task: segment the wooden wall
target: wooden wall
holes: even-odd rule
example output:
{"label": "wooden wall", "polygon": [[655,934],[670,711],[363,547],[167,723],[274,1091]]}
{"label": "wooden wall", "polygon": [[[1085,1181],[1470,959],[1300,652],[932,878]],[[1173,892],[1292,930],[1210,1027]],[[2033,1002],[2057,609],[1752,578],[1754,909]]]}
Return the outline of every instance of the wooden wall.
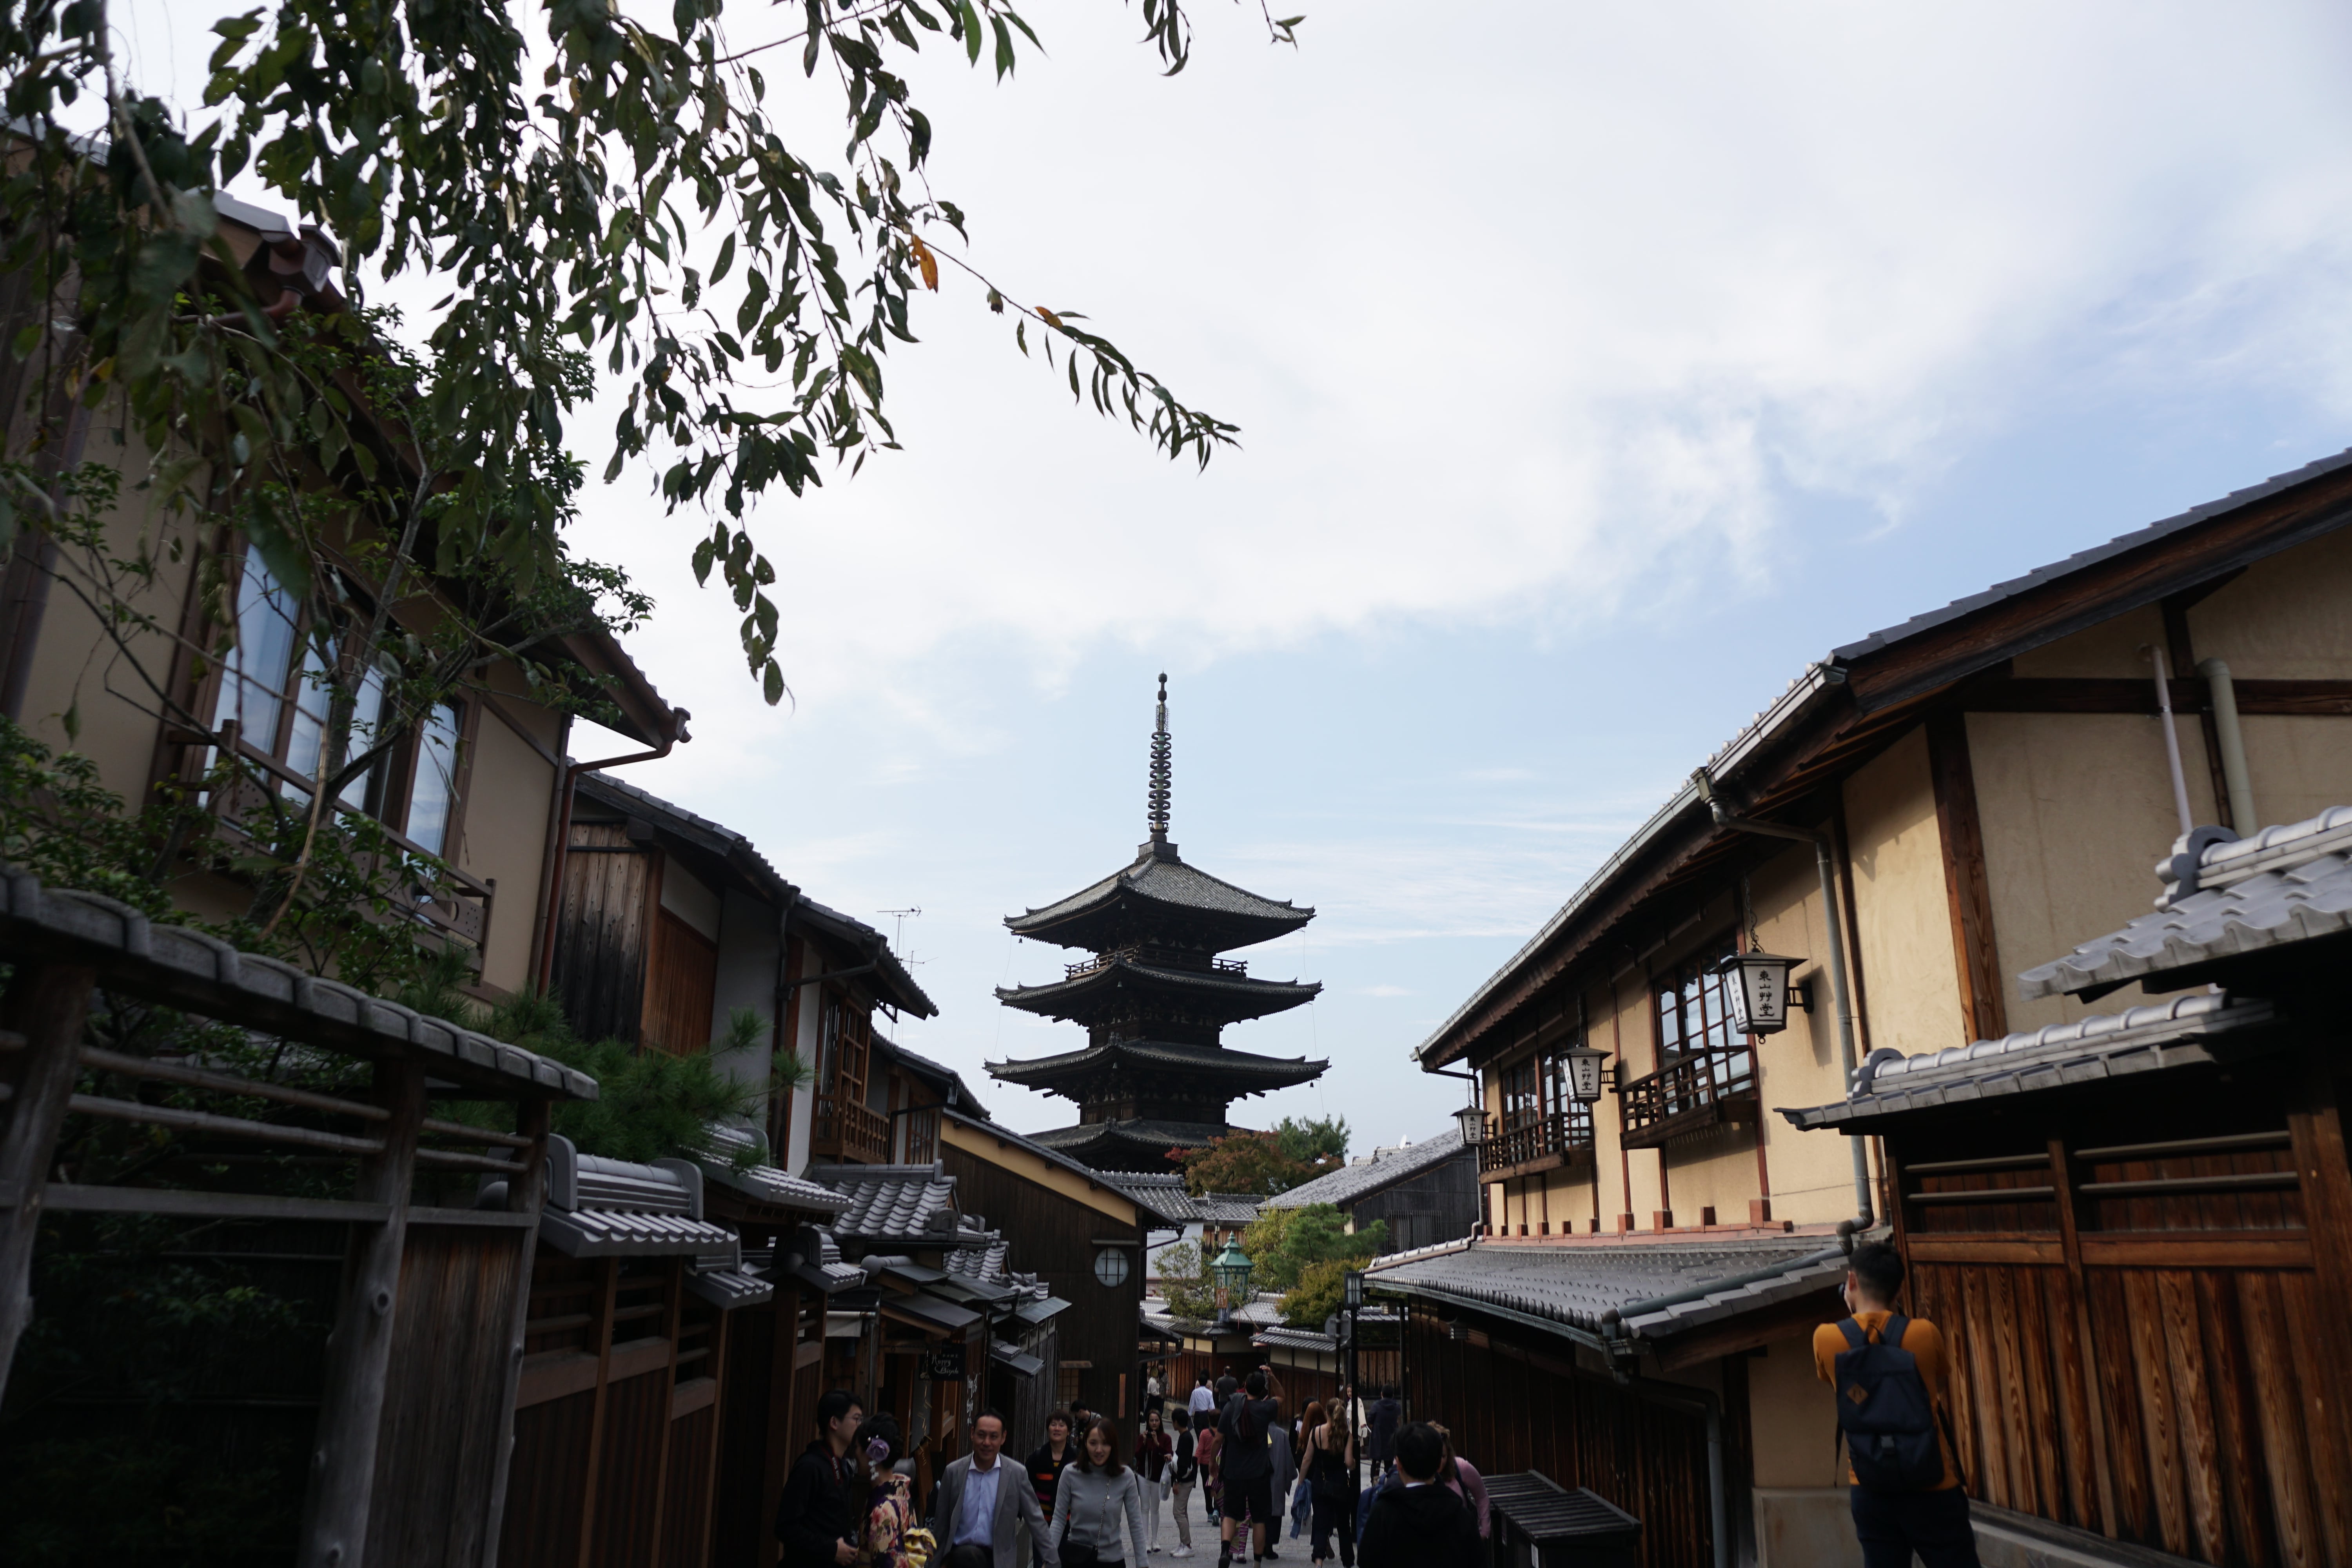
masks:
{"label": "wooden wall", "polygon": [[1479,1219],[1480,1190],[1475,1152],[1467,1150],[1453,1159],[1349,1205],[1349,1215],[1360,1228],[1378,1219],[1388,1223],[1390,1239],[1386,1251],[1401,1251],[1454,1240],[1469,1235]]}
{"label": "wooden wall", "polygon": [[655,852],[629,844],[624,824],[574,823],[563,868],[563,891],[558,917],[550,987],[580,1038],[637,1040],[642,1013],[650,922],[656,910],[652,871]]}
{"label": "wooden wall", "polygon": [[1461,1454],[1487,1475],[1538,1469],[1562,1487],[1586,1487],[1643,1521],[1641,1561],[1647,1568],[1710,1568],[1712,1561],[1706,1429],[1703,1418],[1654,1403],[1572,1365],[1566,1342],[1528,1331],[1529,1345],[1475,1331],[1460,1341],[1426,1308],[1409,1310],[1403,1352],[1411,1416],[1445,1425]]}
{"label": "wooden wall", "polygon": [[[2352,1194],[2336,1110],[2324,1094],[2294,1110],[2251,1097],[2241,1083],[2183,1081],[2079,1114],[1932,1130],[1894,1140],[1913,1310],[1937,1322],[1953,1352],[1948,1394],[1971,1494],[1995,1505],[2203,1563],[2245,1568],[2352,1563],[2352,1425],[2348,1425],[2345,1272],[2352,1261]],[[2007,1170],[1948,1170],[1960,1149],[1979,1164],[2015,1154]],[[2172,1183],[2110,1196],[2102,1183]],[[2220,1137],[2235,1146],[2148,1147]],[[2015,1202],[1953,1195],[2013,1190]]]}
{"label": "wooden wall", "polygon": [[[940,1150],[947,1173],[956,1179],[959,1206],[1013,1239],[1011,1268],[1036,1274],[1072,1306],[1058,1321],[1060,1366],[1066,1369],[1074,1362],[1091,1363],[1078,1373],[1078,1392],[1095,1410],[1117,1415],[1125,1388],[1125,1420],[1131,1426],[1140,1410],[1142,1384],[1137,1342],[1144,1271],[1139,1246],[1129,1247],[1129,1279],[1118,1287],[1105,1287],[1094,1277],[1096,1241],[1122,1236],[1121,1226],[1107,1215],[950,1143]],[[1140,1242],[1140,1232],[1131,1225],[1123,1230],[1126,1240]]]}

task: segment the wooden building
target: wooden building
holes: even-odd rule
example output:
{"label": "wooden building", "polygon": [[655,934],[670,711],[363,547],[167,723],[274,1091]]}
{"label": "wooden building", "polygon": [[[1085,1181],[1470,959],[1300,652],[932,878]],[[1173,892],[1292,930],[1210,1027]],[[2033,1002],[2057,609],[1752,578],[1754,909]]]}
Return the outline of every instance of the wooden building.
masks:
{"label": "wooden building", "polygon": [[1044,1058],[988,1065],[999,1079],[1068,1098],[1081,1108],[1077,1123],[1033,1134],[1034,1141],[1097,1169],[1164,1173],[1171,1148],[1198,1148],[1232,1131],[1226,1110],[1234,1100],[1311,1081],[1328,1068],[1328,1062],[1258,1056],[1224,1047],[1221,1033],[1228,1026],[1304,1005],[1319,993],[1319,984],[1252,977],[1244,962],[1217,956],[1300,930],[1315,910],[1253,894],[1186,864],[1169,837],[1171,747],[1163,676],[1153,737],[1148,837],[1131,863],[1079,892],[1004,921],[1017,936],[1090,953],[1055,981],[998,989],[1002,1004],[1086,1027],[1084,1047]]}
{"label": "wooden building", "polygon": [[2095,998],[2136,983],[2159,1000],[1927,1055],[1876,1054],[1850,1098],[1783,1114],[1797,1127],[1884,1138],[1898,1243],[1909,1267],[1907,1310],[1937,1321],[1951,1348],[1950,1398],[1961,1457],[1979,1516],[2101,1559],[2110,1541],[2227,1568],[2352,1562],[2352,1363],[2343,1325],[2352,1317],[2352,1188],[2340,1114],[2347,1081],[2340,1019],[2352,946],[2352,806],[2235,841],[2203,832],[2176,847],[2158,910],[2021,977],[2028,995]]}
{"label": "wooden building", "polygon": [[[1832,1413],[1809,1361],[1808,1318],[1834,1310],[1824,1289],[1806,1306],[1778,1293],[1806,1284],[1795,1259],[1834,1245],[1840,1223],[1883,1230],[1889,1173],[1873,1138],[1808,1137],[1763,1110],[1829,1102],[1874,1050],[1919,1055],[2080,1022],[2083,1004],[2014,978],[2083,931],[2118,928],[2147,907],[2142,874],[2189,825],[2306,817],[2340,799],[2352,752],[2352,455],[2329,458],[1832,649],[1697,772],[1416,1051],[1425,1069],[1474,1072],[1486,1110],[1484,1236],[1448,1258],[1385,1267],[1376,1278],[1416,1289],[1406,1361],[1421,1414],[1445,1418],[1462,1390],[1528,1387],[1521,1367],[1459,1365],[1483,1333],[1496,1354],[1644,1375],[1594,1394],[1659,1449],[1582,1473],[1593,1446],[1494,1459],[1593,1489],[1647,1519],[1662,1494],[1612,1491],[1702,1449],[1706,1419],[1726,1423],[1724,1453],[1750,1456],[1727,1501],[1727,1549],[1769,1563],[1854,1562],[1845,1503],[1821,1439]],[[1790,957],[1802,1004],[1777,1034],[1735,1032],[1722,963],[1756,950]],[[1781,1279],[1696,1339],[1685,1325],[1701,1297],[1648,1307],[1706,1283],[1707,1272]],[[1566,1047],[1608,1052],[1606,1092],[1588,1109],[1567,1093]],[[1622,1403],[1652,1382],[1679,1384],[1716,1416]],[[1651,1562],[1710,1562],[1714,1543],[1646,1530]],[[1411,1368],[1424,1340],[1447,1369],[1425,1381]]]}
{"label": "wooden building", "polygon": [[1302,1185],[1261,1200],[1261,1209],[1296,1209],[1326,1203],[1339,1209],[1350,1234],[1377,1221],[1385,1224],[1390,1251],[1406,1251],[1472,1236],[1481,1220],[1478,1152],[1465,1144],[1457,1127],[1419,1143],[1381,1149]]}

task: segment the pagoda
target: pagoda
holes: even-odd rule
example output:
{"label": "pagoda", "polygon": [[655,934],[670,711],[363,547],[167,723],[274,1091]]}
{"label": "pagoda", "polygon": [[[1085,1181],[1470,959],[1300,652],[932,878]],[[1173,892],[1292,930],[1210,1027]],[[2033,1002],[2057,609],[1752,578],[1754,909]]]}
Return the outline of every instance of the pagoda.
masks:
{"label": "pagoda", "polygon": [[1316,911],[1251,893],[1186,864],[1169,837],[1171,760],[1163,673],[1151,744],[1147,838],[1132,863],[1072,896],[1004,921],[1015,934],[1092,953],[1053,983],[997,989],[1002,1004],[1086,1027],[1086,1047],[1044,1058],[987,1064],[992,1077],[1072,1100],[1081,1110],[1076,1124],[1031,1135],[1034,1141],[1101,1170],[1166,1172],[1170,1149],[1197,1147],[1237,1131],[1226,1123],[1227,1108],[1234,1100],[1314,1080],[1328,1069],[1328,1061],[1265,1057],[1227,1048],[1219,1038],[1225,1026],[1300,1006],[1318,994],[1320,984],[1253,978],[1243,962],[1219,956],[1303,928]]}

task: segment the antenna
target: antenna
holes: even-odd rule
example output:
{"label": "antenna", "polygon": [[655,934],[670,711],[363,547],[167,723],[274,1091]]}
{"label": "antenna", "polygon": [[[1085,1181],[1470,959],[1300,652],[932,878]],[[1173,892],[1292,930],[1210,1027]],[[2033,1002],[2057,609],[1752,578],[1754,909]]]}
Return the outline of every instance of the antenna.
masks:
{"label": "antenna", "polygon": [[877,912],[896,918],[892,952],[903,958],[903,921],[909,916],[919,918],[923,912],[920,907],[909,907],[903,909],[882,910]]}
{"label": "antenna", "polygon": [[1168,727],[1167,699],[1167,675],[1163,672],[1159,675],[1159,689],[1156,711],[1156,729],[1151,742],[1148,818],[1150,837],[1153,842],[1165,843],[1169,836],[1171,771],[1171,743]]}

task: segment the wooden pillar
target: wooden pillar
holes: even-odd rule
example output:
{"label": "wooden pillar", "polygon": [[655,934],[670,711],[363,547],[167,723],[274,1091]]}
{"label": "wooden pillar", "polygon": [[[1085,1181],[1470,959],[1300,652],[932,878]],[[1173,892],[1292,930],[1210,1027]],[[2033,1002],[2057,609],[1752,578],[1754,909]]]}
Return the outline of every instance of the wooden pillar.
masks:
{"label": "wooden pillar", "polygon": [[33,1313],[28,1275],[39,1224],[44,1184],[78,1073],[80,1037],[95,977],[91,968],[27,963],[20,965],[4,1007],[7,1032],[0,1042],[0,1389],[5,1389],[15,1349]]}
{"label": "wooden pillar", "polygon": [[300,1568],[359,1568],[363,1559],[385,1384],[391,1353],[416,1145],[425,1103],[424,1068],[411,1057],[377,1062],[375,1098],[391,1114],[380,1126],[383,1152],[361,1162],[352,1196],[358,1201],[387,1206],[383,1222],[352,1225],[337,1316],[327,1347],[325,1384],[298,1549]]}
{"label": "wooden pillar", "polygon": [[526,1100],[518,1104],[516,1131],[532,1142],[520,1156],[526,1169],[509,1182],[508,1211],[531,1215],[531,1225],[520,1232],[516,1295],[510,1318],[509,1349],[499,1406],[499,1429],[494,1442],[494,1460],[484,1533],[483,1568],[495,1568],[512,1458],[514,1419],[529,1319],[535,1259],[537,1218],[542,1207],[546,1180],[546,1150],[551,1111],[548,1100]]}
{"label": "wooden pillar", "polygon": [[578,1537],[577,1568],[588,1568],[593,1560],[596,1544],[595,1521],[599,1498],[610,1396],[609,1390],[617,1289],[618,1259],[609,1257],[599,1260],[598,1294],[592,1333],[599,1362],[586,1454],[587,1468],[583,1482]]}
{"label": "wooden pillar", "polygon": [[[788,1475],[797,1453],[802,1423],[810,1414],[794,1409],[793,1394],[800,1370],[798,1329],[803,1307],[800,1286],[780,1278],[775,1289],[775,1343],[772,1356],[760,1511],[762,1533],[761,1562],[773,1564],[780,1552],[767,1528],[776,1514]],[[778,1239],[779,1254],[784,1250],[789,1238]],[[821,1328],[816,1348],[822,1355],[823,1340]]]}
{"label": "wooden pillar", "polygon": [[1926,726],[1962,1014],[1962,1045],[1973,1040],[2000,1038],[2006,1033],[2004,984],[1995,939],[1982,833],[1964,712],[1952,707],[1932,716]]}

